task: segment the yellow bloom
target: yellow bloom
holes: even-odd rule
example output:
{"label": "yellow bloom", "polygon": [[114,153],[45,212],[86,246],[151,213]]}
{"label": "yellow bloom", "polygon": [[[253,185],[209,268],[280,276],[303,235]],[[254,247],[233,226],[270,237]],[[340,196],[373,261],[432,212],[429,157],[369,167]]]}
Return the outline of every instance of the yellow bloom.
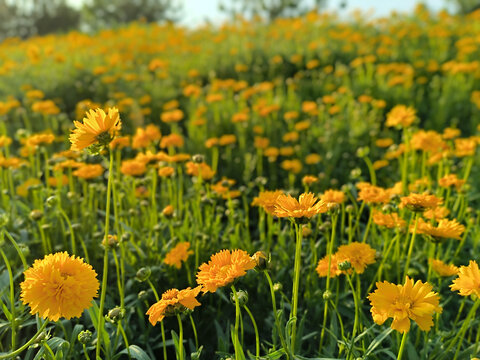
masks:
{"label": "yellow bloom", "polygon": [[440,260],[436,259],[429,259],[430,265],[431,263],[432,268],[438,275],[442,277],[446,277],[458,274],[459,270],[460,269],[456,266],[452,264],[447,264]]}
{"label": "yellow bloom", "polygon": [[345,245],[340,246],[337,251],[336,256],[339,262],[347,261],[351,263],[352,268],[359,274],[363,273],[367,265],[375,263],[375,255],[376,251],[369,246],[370,245],[364,243],[352,242],[351,244]]}
{"label": "yellow bloom", "polygon": [[412,193],[407,196],[401,198],[401,202],[400,206],[401,208],[406,207],[412,211],[418,212],[422,212],[428,209],[434,209],[443,202],[443,199],[439,198],[434,195]]}
{"label": "yellow bloom", "polygon": [[175,266],[177,269],[181,269],[181,263],[182,261],[186,262],[189,256],[194,253],[190,249],[190,242],[182,242],[178,244],[165,255],[164,263],[171,266]]}
{"label": "yellow bloom", "polygon": [[197,283],[202,286],[202,292],[215,292],[220,287],[226,286],[231,283],[237,278],[245,275],[247,270],[253,269],[256,265],[256,261],[248,255],[247,251],[241,250],[221,250],[221,251],[211,256],[210,261],[201,265],[197,274]]}
{"label": "yellow bloom", "polygon": [[149,320],[152,325],[156,325],[157,322],[161,322],[165,316],[173,316],[186,310],[186,308],[192,310],[197,306],[201,305],[196,298],[202,288],[199,286],[193,289],[189,287],[183,290],[173,289],[168,290],[162,294],[162,298],[156,303],[151,306],[145,314],[149,316]]}
{"label": "yellow bloom", "polygon": [[99,288],[99,283],[96,277],[97,275],[91,265],[87,264],[80,258],[73,255],[69,256],[67,252],[58,253],[46,255],[44,259],[35,261],[32,267],[25,271],[25,280],[20,284],[21,290],[21,299],[24,304],[28,304],[31,308],[31,314],[38,314],[43,318],[55,321],[62,317],[68,319],[75,317],[80,317],[83,311],[91,306],[93,298],[97,296],[97,292]]}
{"label": "yellow bloom", "polygon": [[[329,260],[329,256],[327,255],[323,258],[319,260],[316,269],[317,274],[318,273],[319,277],[327,277],[329,274],[330,278],[332,278],[342,274],[342,271],[338,269],[338,263],[339,261],[336,255],[337,254],[332,254],[330,260]],[[328,275],[328,266],[329,262],[330,261],[330,272]]]}
{"label": "yellow bloom", "polygon": [[458,290],[461,296],[468,296],[474,294],[478,297],[480,297],[480,272],[479,267],[476,261],[470,259],[469,266],[461,266],[459,270],[458,277],[453,280],[453,284],[449,285],[452,291]]}
{"label": "yellow bloom", "polygon": [[[427,234],[433,237],[438,238],[450,238],[460,240],[462,235],[465,230],[465,226],[459,223],[455,220],[441,219],[436,227],[420,218],[418,223],[417,230],[417,234]],[[414,228],[414,225],[411,225],[410,230],[412,232]]]}
{"label": "yellow bloom", "polygon": [[109,108],[107,115],[104,110],[97,108],[99,109],[87,111],[87,117],[83,118],[83,123],[78,121],[74,121],[75,128],[70,136],[71,146],[71,150],[75,150],[79,151],[92,145],[98,143],[101,145],[107,145],[121,128],[121,122],[117,108]]}
{"label": "yellow bloom", "polygon": [[396,105],[387,115],[386,126],[391,127],[399,125],[403,127],[407,127],[412,124],[416,117],[416,111],[414,108],[403,105]]}
{"label": "yellow bloom", "polygon": [[258,206],[263,208],[268,214],[273,215],[273,214],[275,210],[275,204],[278,197],[279,196],[283,194],[283,191],[279,190],[274,190],[276,191],[264,191],[260,192],[258,196],[254,198],[251,204],[253,206]]}
{"label": "yellow bloom", "polygon": [[404,285],[397,285],[385,281],[376,283],[377,288],[374,292],[369,294],[368,298],[372,307],[371,311],[374,322],[381,326],[388,318],[393,318],[391,328],[402,333],[408,332],[410,328],[410,320],[415,321],[422,331],[428,331],[433,324],[433,316],[434,312],[441,313],[442,309],[439,305],[439,294],[432,291],[432,285],[423,282],[419,280],[415,282],[407,276]]}
{"label": "yellow bloom", "polygon": [[329,189],[325,191],[321,196],[320,194],[320,199],[324,202],[328,204],[342,204],[345,200],[345,194],[341,191]]}
{"label": "yellow bloom", "polygon": [[325,213],[328,209],[326,203],[316,198],[313,193],[305,193],[301,194],[298,201],[290,195],[281,195],[277,197],[275,205],[275,209],[274,213],[277,217],[310,218],[317,214],[321,213]]}
{"label": "yellow bloom", "polygon": [[363,201],[370,204],[381,203],[388,203],[390,199],[390,193],[385,189],[381,187],[375,186],[368,183],[360,183],[356,185],[359,190],[357,201]]}
{"label": "yellow bloom", "polygon": [[384,226],[388,228],[400,227],[401,228],[406,226],[406,222],[396,213],[385,214],[379,211],[374,209],[372,214],[374,223],[379,226]]}
{"label": "yellow bloom", "polygon": [[76,170],[73,173],[73,175],[86,180],[92,179],[98,177],[102,175],[104,171],[103,167],[99,164],[87,164],[80,167]]}

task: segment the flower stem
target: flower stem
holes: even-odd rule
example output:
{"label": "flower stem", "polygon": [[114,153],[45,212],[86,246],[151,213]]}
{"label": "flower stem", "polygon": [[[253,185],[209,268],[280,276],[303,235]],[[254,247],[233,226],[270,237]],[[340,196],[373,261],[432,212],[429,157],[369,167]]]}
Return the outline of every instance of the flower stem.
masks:
{"label": "flower stem", "polygon": [[296,248],[295,252],[294,273],[294,277],[292,297],[292,309],[290,315],[290,319],[293,319],[292,324],[291,340],[291,344],[292,352],[295,353],[296,328],[297,322],[298,295],[299,291],[299,287],[301,264],[301,256],[302,234],[302,230],[300,226],[295,222],[296,238]]}
{"label": "flower stem", "polygon": [[454,338],[450,343],[445,352],[446,353],[458,342],[457,348],[455,353],[454,360],[456,360],[464,337],[469,325],[471,324],[472,317],[475,315],[477,309],[480,304],[480,300],[477,300],[474,304],[472,308],[470,310],[467,316],[463,322],[462,326]]}
{"label": "flower stem", "polygon": [[403,353],[405,346],[408,333],[409,332],[404,332],[402,338],[398,354],[397,356],[397,360],[401,360],[402,358]]}
{"label": "flower stem", "polygon": [[235,360],[239,360],[241,358],[240,355],[240,347],[238,334],[240,317],[240,307],[237,293],[235,288],[234,285],[230,285],[233,292],[235,301],[236,311],[235,321],[234,334],[234,340]]}
{"label": "flower stem", "polygon": [[272,305],[274,314],[275,322],[277,329],[278,335],[280,338],[281,343],[283,348],[287,353],[287,359],[290,359],[290,355],[288,354],[287,349],[286,343],[284,338],[282,328],[281,328],[277,312],[275,296],[275,294],[272,281],[268,271],[264,271],[264,273],[266,277],[269,284],[272,301]]}
{"label": "flower stem", "polygon": [[405,265],[404,273],[403,278],[406,276],[408,271],[412,253],[414,245],[417,229],[419,217],[419,213],[415,213],[415,223],[414,228],[410,242],[409,248],[408,250],[407,259]]}
{"label": "flower stem", "polygon": [[181,318],[179,314],[177,314],[177,318],[179,326],[179,337],[178,360],[183,360],[184,349],[183,346],[183,328]]}
{"label": "flower stem", "polygon": [[259,336],[257,325],[252,313],[251,312],[247,306],[248,305],[244,305],[244,308],[247,312],[252,322],[254,329],[255,334],[256,352],[256,356],[254,356],[258,359],[260,357],[260,353]]}
{"label": "flower stem", "polygon": [[11,317],[11,341],[12,349],[15,349],[16,345],[16,325],[15,321],[16,317],[15,298],[14,287],[14,279],[11,267],[8,258],[2,249],[0,247],[0,253],[2,256],[6,265],[9,276],[10,293]]}
{"label": "flower stem", "polygon": [[107,189],[106,209],[105,216],[105,231],[104,240],[105,244],[104,259],[102,281],[102,287],[100,301],[99,311],[98,315],[97,336],[96,354],[96,358],[100,358],[100,352],[102,339],[103,321],[104,321],[103,312],[105,301],[107,284],[108,268],[108,250],[109,252],[108,243],[109,226],[110,208],[110,196],[112,184],[113,172],[113,153],[114,152],[110,151],[109,158],[109,167]]}

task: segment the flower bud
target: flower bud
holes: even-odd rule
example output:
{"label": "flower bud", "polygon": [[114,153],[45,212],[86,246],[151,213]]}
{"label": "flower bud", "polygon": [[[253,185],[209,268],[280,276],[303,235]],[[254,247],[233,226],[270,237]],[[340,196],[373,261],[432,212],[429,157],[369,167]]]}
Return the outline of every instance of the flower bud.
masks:
{"label": "flower bud", "polygon": [[172,205],[167,205],[162,211],[162,215],[168,218],[173,217],[174,213],[174,209]]}
{"label": "flower bud", "polygon": [[259,271],[263,271],[267,269],[269,267],[270,261],[271,260],[269,255],[268,255],[262,251],[258,251],[251,257],[255,260],[256,264],[255,270]]}
{"label": "flower bud", "polygon": [[342,271],[346,271],[350,269],[351,269],[352,265],[351,264],[348,260],[344,260],[346,261],[339,262],[337,266],[338,266],[338,269]]}
{"label": "flower bud", "polygon": [[78,341],[82,344],[86,344],[90,343],[93,337],[92,332],[89,330],[83,330],[85,331],[81,331],[78,335]]}
{"label": "flower bud", "polygon": [[43,216],[43,211],[36,209],[35,209],[31,211],[29,215],[31,219],[35,221],[39,221]]}
{"label": "flower bud", "polygon": [[143,290],[139,292],[137,296],[139,300],[145,300],[148,296],[148,295],[147,291],[145,291]]}
{"label": "flower bud", "polygon": [[205,159],[203,155],[201,154],[196,154],[192,156],[192,160],[193,162],[198,164],[203,163]]}
{"label": "flower bud", "polygon": [[143,267],[139,269],[136,274],[136,278],[138,281],[143,282],[145,281],[150,277],[151,273],[151,269],[148,267]]}
{"label": "flower bud", "polygon": [[283,285],[280,283],[275,283],[273,286],[273,288],[274,292],[281,291],[283,289]]}
{"label": "flower bud", "polygon": [[50,196],[45,200],[45,204],[49,207],[53,207],[57,205],[58,203],[58,198],[55,196]]}
{"label": "flower bud", "polygon": [[116,235],[114,235],[108,234],[107,239],[104,238],[102,242],[103,247],[107,246],[111,248],[114,248],[118,246],[119,242]]}
{"label": "flower bud", "polygon": [[323,295],[323,299],[325,300],[329,300],[332,296],[332,294],[330,290],[328,290],[324,292]]}
{"label": "flower bud", "polygon": [[303,237],[307,237],[311,235],[312,234],[312,230],[308,226],[304,225],[302,227],[302,235]]}
{"label": "flower bud", "polygon": [[[240,290],[236,292],[236,293],[240,307],[242,307],[246,305],[248,301],[248,294],[247,292],[243,290]],[[233,290],[230,294],[230,300],[233,302],[231,303],[235,303],[235,296],[233,292]]]}
{"label": "flower bud", "polygon": [[105,317],[106,320],[112,323],[116,323],[117,322],[125,317],[125,310],[124,308],[116,307],[112,309],[111,309]]}

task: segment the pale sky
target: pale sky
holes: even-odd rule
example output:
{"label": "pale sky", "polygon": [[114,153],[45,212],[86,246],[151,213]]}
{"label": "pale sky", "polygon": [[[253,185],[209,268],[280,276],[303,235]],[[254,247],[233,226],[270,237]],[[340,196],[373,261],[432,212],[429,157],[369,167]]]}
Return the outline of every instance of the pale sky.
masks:
{"label": "pale sky", "polygon": [[[194,26],[202,24],[207,19],[213,22],[220,22],[226,19],[225,14],[221,13],[218,9],[219,0],[172,0],[183,4],[183,12],[180,23],[189,26]],[[368,10],[373,9],[376,16],[382,16],[387,15],[393,10],[401,12],[407,12],[412,10],[419,1],[417,0],[344,0],[347,4],[347,8],[341,12],[347,14],[354,9]],[[448,1],[444,0],[423,0],[422,2],[435,11],[437,11],[446,6]],[[338,10],[341,0],[327,0],[328,4],[326,9]],[[72,4],[76,6],[80,6],[83,0],[67,0]],[[226,4],[236,0],[223,0]]]}

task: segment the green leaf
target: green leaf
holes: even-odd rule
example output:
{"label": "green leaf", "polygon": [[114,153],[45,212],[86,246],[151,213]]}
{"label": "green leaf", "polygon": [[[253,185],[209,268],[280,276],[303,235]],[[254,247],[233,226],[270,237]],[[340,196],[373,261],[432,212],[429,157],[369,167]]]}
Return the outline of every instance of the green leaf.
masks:
{"label": "green leaf", "polygon": [[127,351],[127,348],[121,351],[119,354],[127,354],[127,356],[129,351],[130,353],[131,358],[139,360],[151,360],[151,359],[143,349],[136,345],[130,345]]}

